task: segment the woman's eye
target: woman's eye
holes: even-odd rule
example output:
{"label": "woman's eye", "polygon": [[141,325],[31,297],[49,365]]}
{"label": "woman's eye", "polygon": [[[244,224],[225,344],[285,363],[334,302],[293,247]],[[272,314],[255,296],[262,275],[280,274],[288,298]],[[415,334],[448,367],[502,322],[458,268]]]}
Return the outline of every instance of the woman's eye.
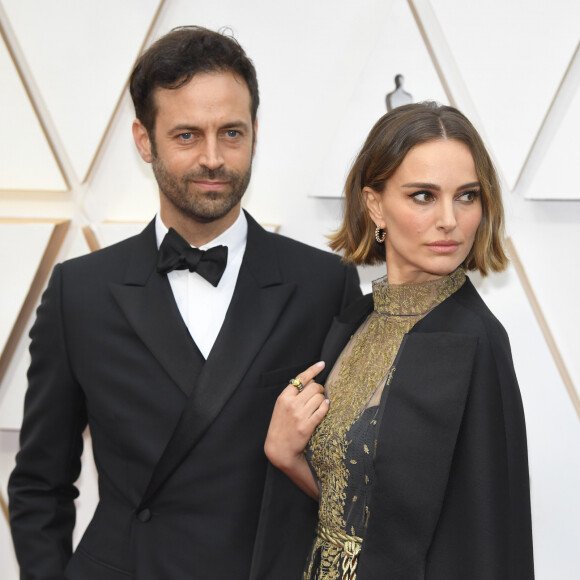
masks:
{"label": "woman's eye", "polygon": [[458,198],[459,200],[467,202],[473,202],[479,197],[480,193],[478,190],[471,190],[469,191],[463,192]]}
{"label": "woman's eye", "polygon": [[411,195],[412,198],[416,201],[422,203],[427,203],[433,200],[433,196],[431,192],[425,191],[419,191],[412,194]]}

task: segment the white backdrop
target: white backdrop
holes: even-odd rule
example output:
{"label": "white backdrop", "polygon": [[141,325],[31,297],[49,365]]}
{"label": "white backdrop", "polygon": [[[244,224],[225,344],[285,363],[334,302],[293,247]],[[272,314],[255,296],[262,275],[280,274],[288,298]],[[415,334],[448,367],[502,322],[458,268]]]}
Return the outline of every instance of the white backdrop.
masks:
{"label": "white backdrop", "polygon": [[[394,89],[394,75],[404,74],[406,88],[416,100],[433,99],[458,106],[476,123],[493,154],[502,177],[514,263],[506,273],[475,281],[483,297],[508,329],[527,415],[537,580],[576,580],[580,575],[580,405],[580,361],[576,328],[580,328],[580,314],[575,291],[580,282],[577,242],[580,220],[580,183],[576,175],[580,157],[580,4],[575,0],[490,0],[474,3],[451,0],[296,0],[288,4],[257,0],[216,0],[210,3],[193,0],[0,0],[0,266],[8,283],[0,284],[0,492],[6,498],[6,483],[17,447],[28,356],[27,329],[51,264],[138,232],[157,210],[157,191],[149,169],[136,154],[129,129],[134,115],[125,85],[133,62],[143,46],[178,24],[199,24],[215,29],[228,24],[256,64],[261,92],[257,154],[252,181],[243,205],[261,222],[279,227],[280,232],[319,247],[340,219],[342,182],[351,160],[373,122],[385,111],[385,95]],[[86,524],[97,498],[89,448],[82,477],[77,538]],[[3,579],[14,580],[18,577],[6,520],[0,513],[0,555]],[[365,291],[382,272],[375,268],[360,270]]]}

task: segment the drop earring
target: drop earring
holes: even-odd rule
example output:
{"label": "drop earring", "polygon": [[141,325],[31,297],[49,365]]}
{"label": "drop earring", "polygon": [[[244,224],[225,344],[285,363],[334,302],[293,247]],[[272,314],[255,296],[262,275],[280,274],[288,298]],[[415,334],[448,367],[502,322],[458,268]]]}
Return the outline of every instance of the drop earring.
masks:
{"label": "drop earring", "polygon": [[375,240],[380,244],[384,242],[386,237],[386,230],[385,230],[378,226],[376,226],[375,233]]}

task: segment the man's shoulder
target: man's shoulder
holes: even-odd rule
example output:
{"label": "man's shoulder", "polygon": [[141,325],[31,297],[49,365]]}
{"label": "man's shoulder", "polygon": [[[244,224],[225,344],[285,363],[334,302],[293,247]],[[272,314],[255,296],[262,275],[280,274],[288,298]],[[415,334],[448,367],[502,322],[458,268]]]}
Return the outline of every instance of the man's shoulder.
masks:
{"label": "man's shoulder", "polygon": [[354,268],[354,266],[347,266],[337,254],[331,252],[279,234],[269,233],[269,241],[275,253],[278,265],[283,277],[304,280],[308,280],[335,284],[339,284],[347,275],[347,271]]}
{"label": "man's shoulder", "polygon": [[[99,270],[112,268],[114,269],[126,265],[133,255],[141,248],[148,243],[148,238],[151,237],[150,227],[150,224],[146,229],[135,235],[117,242],[110,245],[87,254],[66,260],[61,265],[66,271],[77,272]],[[154,237],[149,242],[154,244]]]}
{"label": "man's shoulder", "polygon": [[312,261],[326,265],[333,265],[336,267],[340,267],[342,263],[340,257],[326,250],[321,249],[289,237],[279,233],[275,233],[265,229],[254,220],[251,215],[246,212],[246,216],[248,221],[248,248],[256,250],[259,246],[262,251],[264,245],[274,251],[280,261],[290,258],[292,261],[299,260],[305,260],[310,263]]}
{"label": "man's shoulder", "polygon": [[281,234],[269,232],[273,243],[276,245],[280,252],[285,252],[289,254],[302,255],[331,264],[341,264],[342,262],[339,256],[333,253],[329,250],[319,248]]}

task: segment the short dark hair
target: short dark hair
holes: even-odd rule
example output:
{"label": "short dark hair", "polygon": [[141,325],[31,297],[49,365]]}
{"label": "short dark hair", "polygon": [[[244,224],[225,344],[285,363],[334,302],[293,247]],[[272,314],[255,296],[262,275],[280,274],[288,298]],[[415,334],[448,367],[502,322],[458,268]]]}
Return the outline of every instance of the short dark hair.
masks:
{"label": "short dark hair", "polygon": [[239,77],[246,83],[250,93],[252,122],[255,120],[259,103],[259,92],[255,67],[229,29],[222,29],[217,32],[198,26],[177,27],[156,41],[138,58],[130,78],[130,93],[134,104],[136,115],[152,139],[157,110],[154,98],[154,90],[159,87],[167,89],[177,89],[188,83],[197,73],[230,72]]}
{"label": "short dark hair", "polygon": [[343,223],[337,232],[329,238],[331,249],[344,251],[344,260],[359,264],[372,264],[386,261],[384,247],[376,243],[374,235],[375,225],[368,214],[362,188],[369,187],[378,193],[383,191],[387,181],[394,173],[414,146],[428,142],[440,140],[456,140],[466,145],[472,154],[481,189],[482,219],[477,230],[473,246],[464,263],[466,270],[478,270],[484,277],[490,270],[498,272],[506,268],[508,260],[503,247],[504,215],[501,190],[497,174],[492,161],[478,132],[467,118],[455,108],[431,102],[424,102],[397,107],[379,119],[370,132],[348,175],[345,186],[346,207]]}

